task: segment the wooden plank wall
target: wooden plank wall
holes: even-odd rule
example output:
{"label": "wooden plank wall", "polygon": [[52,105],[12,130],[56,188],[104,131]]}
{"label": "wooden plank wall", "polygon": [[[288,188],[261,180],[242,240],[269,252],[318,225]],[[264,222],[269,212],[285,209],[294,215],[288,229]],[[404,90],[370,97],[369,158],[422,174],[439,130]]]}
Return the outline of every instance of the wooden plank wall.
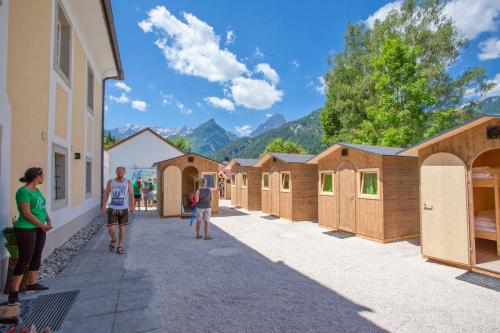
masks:
{"label": "wooden plank wall", "polygon": [[291,164],[292,192],[294,193],[292,197],[292,220],[297,221],[317,221],[318,217],[318,172],[317,165],[301,164]]}
{"label": "wooden plank wall", "polygon": [[485,123],[469,130],[442,140],[420,150],[418,154],[419,164],[420,166],[426,158],[431,155],[438,152],[447,152],[452,153],[460,157],[466,163],[468,170],[470,167],[475,158],[482,153],[488,150],[500,148],[500,139],[490,140],[486,139],[486,128],[495,125],[500,125],[500,119],[493,119]]}
{"label": "wooden plank wall", "polygon": [[261,172],[260,168],[252,167],[247,167],[246,170],[248,177],[247,201],[247,208],[245,209],[252,210],[261,210],[262,179]]}
{"label": "wooden plank wall", "polygon": [[[280,171],[290,171],[290,166],[287,164],[279,160],[274,161],[271,157],[267,162],[263,164],[261,168],[261,172],[267,172],[271,173],[275,168]],[[292,220],[291,204],[288,205],[282,204],[287,200],[291,201],[292,198],[291,193],[280,192],[280,217],[286,218]],[[261,190],[261,208],[264,213],[271,214],[271,186],[280,186],[280,184],[275,184],[270,181],[270,190]]]}
{"label": "wooden plank wall", "polygon": [[[186,154],[159,164],[157,167],[157,174],[161,188],[159,188],[159,193],[163,191],[163,181],[162,177],[164,169],[171,165],[179,167],[179,168],[183,174],[184,169],[190,166],[195,167],[199,172],[198,177],[201,177],[201,172],[213,172],[218,174],[219,167],[219,163],[202,157],[197,155],[190,154]],[[219,194],[217,189],[212,191],[212,213],[218,213],[219,209]],[[160,203],[159,208],[160,214],[164,213],[163,212],[162,201],[157,201]],[[188,159],[189,157],[193,157],[193,162],[189,162]]]}
{"label": "wooden plank wall", "polygon": [[[418,155],[419,166],[421,166],[427,157],[439,152],[445,152],[455,154],[463,160],[467,168],[469,180],[471,177],[471,167],[477,157],[484,152],[495,149],[500,149],[500,139],[488,140],[486,136],[486,127],[500,125],[500,119],[496,118],[490,120],[485,123],[465,131],[449,137],[443,137],[443,139],[433,144],[419,150]],[[471,260],[473,266],[476,262],[476,254],[474,228],[474,215],[473,188],[471,182],[468,187],[468,215],[470,235],[470,245],[472,248],[473,254]]]}
{"label": "wooden plank wall", "polygon": [[420,230],[419,189],[419,171],[417,158],[407,157],[389,157],[385,156],[383,160],[384,196],[384,239],[388,239],[420,234]]}
{"label": "wooden plank wall", "polygon": [[[348,149],[348,156],[341,156],[341,148],[324,157],[318,163],[318,174],[320,171],[335,170],[334,185],[334,196],[323,195],[319,194],[318,207],[318,221],[320,225],[334,229],[338,228],[339,224],[339,202],[338,198],[339,188],[339,177],[338,168],[341,163],[348,162],[354,166],[355,170],[369,168],[382,168],[382,160],[381,156],[366,153],[352,149]],[[380,199],[371,199],[359,198],[356,192],[356,233],[372,238],[383,239],[383,174],[381,171],[380,176]],[[360,185],[356,183],[357,188]]]}

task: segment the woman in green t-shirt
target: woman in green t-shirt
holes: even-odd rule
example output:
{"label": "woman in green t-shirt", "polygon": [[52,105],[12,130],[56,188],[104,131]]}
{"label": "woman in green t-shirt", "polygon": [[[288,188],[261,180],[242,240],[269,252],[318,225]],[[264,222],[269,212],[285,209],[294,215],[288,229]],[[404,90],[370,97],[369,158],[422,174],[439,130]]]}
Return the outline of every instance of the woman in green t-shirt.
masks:
{"label": "woman in green t-shirt", "polygon": [[40,267],[42,253],[46,238],[46,232],[52,228],[52,224],[46,210],[46,201],[44,197],[36,187],[44,182],[44,176],[42,168],[37,167],[26,170],[24,177],[20,178],[20,182],[26,183],[16,193],[16,203],[20,215],[18,220],[14,225],[15,234],[19,252],[19,258],[13,272],[11,291],[8,298],[8,304],[15,304],[19,303],[18,291],[24,272],[29,271],[29,283],[26,289],[34,291],[47,290],[48,288],[38,283],[38,271]]}

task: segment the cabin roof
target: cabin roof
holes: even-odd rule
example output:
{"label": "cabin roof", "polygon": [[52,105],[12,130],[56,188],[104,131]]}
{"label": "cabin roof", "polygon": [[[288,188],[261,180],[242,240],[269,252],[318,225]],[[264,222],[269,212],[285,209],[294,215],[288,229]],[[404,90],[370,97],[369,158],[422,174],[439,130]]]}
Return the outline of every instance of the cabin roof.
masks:
{"label": "cabin roof", "polygon": [[400,155],[409,156],[414,156],[418,155],[419,150],[435,143],[444,139],[455,135],[480,125],[493,119],[500,119],[500,114],[483,114],[464,123],[460,125],[453,127],[419,143],[400,152]]}
{"label": "cabin roof", "polygon": [[316,164],[319,160],[323,158],[329,154],[339,149],[344,148],[349,148],[368,153],[381,156],[400,156],[399,153],[404,150],[404,148],[396,147],[373,146],[371,145],[349,144],[350,143],[337,142],[307,162],[309,164]]}
{"label": "cabin roof", "polygon": [[200,157],[204,159],[208,160],[215,163],[220,166],[221,164],[219,162],[204,156],[196,153],[186,153],[183,155],[177,156],[172,158],[156,162],[151,166],[156,167],[165,162],[180,158],[190,156],[190,155]]}
{"label": "cabin roof", "polygon": [[227,166],[227,168],[231,168],[238,164],[241,166],[246,167],[251,167],[259,160],[255,159],[247,159],[239,158],[235,158],[231,160],[231,161]]}
{"label": "cabin roof", "polygon": [[297,163],[301,164],[305,163],[309,160],[314,157],[314,155],[302,154],[294,154],[274,153],[267,153],[267,154],[260,158],[253,166],[258,167],[260,167],[267,161],[271,158],[275,158],[285,163]]}

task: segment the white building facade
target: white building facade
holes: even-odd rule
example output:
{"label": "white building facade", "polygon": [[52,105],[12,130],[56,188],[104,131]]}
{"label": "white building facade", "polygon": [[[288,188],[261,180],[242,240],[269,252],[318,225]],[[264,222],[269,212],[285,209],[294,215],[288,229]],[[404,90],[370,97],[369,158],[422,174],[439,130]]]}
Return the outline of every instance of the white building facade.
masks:
{"label": "white building facade", "polygon": [[123,166],[126,170],[126,178],[133,180],[140,176],[143,179],[152,179],[156,178],[156,168],[151,167],[156,162],[184,155],[183,152],[151,129],[147,128],[117,143],[106,150],[108,161],[104,163],[110,172],[105,178],[109,180],[115,177],[116,167]]}

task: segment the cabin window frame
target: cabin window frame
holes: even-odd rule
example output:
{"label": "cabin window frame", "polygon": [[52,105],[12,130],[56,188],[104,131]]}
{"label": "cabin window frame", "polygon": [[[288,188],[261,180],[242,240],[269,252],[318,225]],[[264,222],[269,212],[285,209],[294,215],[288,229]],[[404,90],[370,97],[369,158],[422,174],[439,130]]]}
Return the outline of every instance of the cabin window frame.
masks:
{"label": "cabin window frame", "polygon": [[233,173],[231,176],[231,187],[236,187],[236,174]]}
{"label": "cabin window frame", "polygon": [[[289,171],[283,171],[281,172],[280,173],[280,191],[283,192],[291,192],[292,186],[292,181],[291,172]],[[286,175],[288,175],[288,180],[289,178],[288,185],[288,189],[286,189],[283,187],[284,183],[284,177],[282,177]]]}
{"label": "cabin window frame", "polygon": [[[319,186],[318,190],[320,195],[334,196],[335,194],[335,171],[333,170],[325,170],[319,172],[319,183],[318,181]],[[325,191],[324,192],[323,187],[324,181],[323,183],[324,178],[323,177],[328,174],[332,176],[332,190],[331,192]]]}
{"label": "cabin window frame", "polygon": [[201,178],[205,178],[206,175],[210,176],[214,176],[214,183],[212,187],[208,186],[208,181],[207,184],[207,188],[214,189],[212,190],[217,190],[218,179],[217,172],[202,172],[201,174]]}
{"label": "cabin window frame", "polygon": [[[242,179],[242,188],[248,188],[248,173],[244,172],[245,173],[241,173]],[[246,179],[246,183],[245,181]]]}
{"label": "cabin window frame", "polygon": [[[381,185],[380,176],[380,169],[378,168],[367,168],[363,169],[358,169],[357,174],[357,186],[358,198],[366,199],[379,200],[380,200]],[[377,178],[377,193],[375,194],[367,194],[363,193],[363,189],[364,181],[363,174],[376,174]]]}
{"label": "cabin window frame", "polygon": [[87,58],[87,68],[86,89],[86,109],[89,113],[93,115],[94,114],[95,104],[95,73],[92,66],[91,65],[89,60]]}
{"label": "cabin window frame", "polygon": [[[262,190],[268,191],[270,190],[269,181],[270,172],[265,172],[263,173],[262,174]],[[265,176],[267,176],[267,187],[263,184],[265,184],[264,179]]]}

